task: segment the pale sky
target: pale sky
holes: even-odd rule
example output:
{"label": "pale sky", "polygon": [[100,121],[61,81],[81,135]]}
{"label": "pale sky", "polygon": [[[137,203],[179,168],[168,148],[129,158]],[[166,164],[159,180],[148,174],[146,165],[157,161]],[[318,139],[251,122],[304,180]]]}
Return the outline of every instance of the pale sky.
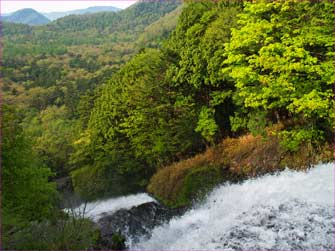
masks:
{"label": "pale sky", "polygon": [[111,6],[118,7],[123,9],[131,5],[137,1],[133,0],[101,0],[96,1],[88,0],[78,0],[74,1],[62,0],[61,1],[57,0],[40,0],[36,1],[22,0],[0,0],[1,7],[0,12],[3,13],[9,13],[25,8],[30,8],[34,9],[39,12],[44,12],[42,13],[51,12],[66,11],[78,9],[82,9],[93,6]]}

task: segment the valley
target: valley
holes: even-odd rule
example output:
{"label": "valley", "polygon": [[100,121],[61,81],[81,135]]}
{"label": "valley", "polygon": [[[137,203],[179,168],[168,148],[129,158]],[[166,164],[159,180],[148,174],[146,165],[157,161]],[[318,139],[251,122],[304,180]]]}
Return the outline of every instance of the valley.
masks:
{"label": "valley", "polygon": [[170,1],[139,1],[125,9],[88,13],[79,12],[35,25],[14,23],[2,18],[1,110],[2,246],[4,250],[239,250],[243,249],[292,250],[333,249],[334,171],[332,164],[334,157],[333,141],[334,123],[334,7],[331,1],[302,1],[174,0]]}

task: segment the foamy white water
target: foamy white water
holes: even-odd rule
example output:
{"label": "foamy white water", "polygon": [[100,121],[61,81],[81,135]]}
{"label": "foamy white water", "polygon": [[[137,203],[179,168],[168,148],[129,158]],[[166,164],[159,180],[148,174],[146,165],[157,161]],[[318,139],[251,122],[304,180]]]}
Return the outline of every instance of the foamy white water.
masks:
{"label": "foamy white water", "polygon": [[247,181],[242,184],[224,185],[217,188],[209,195],[204,203],[195,207],[182,216],[172,219],[169,223],[156,227],[152,232],[152,236],[148,239],[144,237],[136,244],[129,243],[131,249],[152,250],[258,250],[334,250],[334,163],[318,165],[307,172],[297,172],[286,170],[277,175],[270,175]]}
{"label": "foamy white water", "polygon": [[93,202],[81,205],[74,210],[78,214],[85,214],[85,216],[90,218],[95,221],[97,221],[102,217],[107,214],[112,214],[117,211],[121,209],[129,209],[136,206],[149,202],[156,201],[146,193],[140,193],[133,195],[125,196],[103,200]]}

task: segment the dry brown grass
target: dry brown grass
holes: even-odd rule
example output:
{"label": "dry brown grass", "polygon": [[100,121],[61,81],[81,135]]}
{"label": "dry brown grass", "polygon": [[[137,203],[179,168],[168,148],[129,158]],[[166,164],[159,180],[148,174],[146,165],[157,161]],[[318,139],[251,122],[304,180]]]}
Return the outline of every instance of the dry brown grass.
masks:
{"label": "dry brown grass", "polygon": [[232,172],[249,176],[255,176],[260,173],[272,171],[277,170],[281,159],[281,152],[278,140],[275,136],[271,136],[266,139],[260,136],[247,135],[242,137],[235,139],[228,138],[223,141],[222,146],[223,151],[222,154],[225,159],[224,165],[228,167]]}
{"label": "dry brown grass", "polygon": [[305,169],[316,163],[323,162],[328,162],[333,160],[333,145],[326,144],[322,147],[316,148],[309,145],[303,145],[297,152],[293,153],[288,152],[281,148],[277,133],[283,128],[282,124],[267,128],[267,137],[258,136],[254,136],[250,134],[237,138],[225,138],[222,143],[214,147],[209,148],[203,153],[190,158],[160,169],[152,178],[147,190],[158,198],[170,205],[174,203],[183,187],[185,178],[191,171],[202,167],[207,168],[216,167],[222,170],[223,176],[222,181],[229,180],[236,180],[236,178],[250,177],[278,171],[287,167],[294,169]]}

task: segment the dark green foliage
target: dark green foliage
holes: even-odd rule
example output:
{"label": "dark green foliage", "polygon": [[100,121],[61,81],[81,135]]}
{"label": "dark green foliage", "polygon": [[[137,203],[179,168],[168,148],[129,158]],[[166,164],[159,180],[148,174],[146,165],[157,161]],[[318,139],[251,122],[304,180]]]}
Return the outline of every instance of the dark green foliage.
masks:
{"label": "dark green foliage", "polygon": [[[103,19],[98,15],[86,15],[87,28],[82,29],[85,25],[78,16],[79,26],[71,26],[71,18],[47,26],[31,27],[25,25],[4,23],[3,32],[4,55],[1,69],[3,73],[1,87],[4,93],[4,103],[15,103],[17,110],[4,106],[3,111],[2,130],[3,136],[2,154],[3,168],[3,203],[2,213],[3,239],[5,247],[11,249],[85,249],[94,243],[94,234],[90,223],[85,220],[64,220],[55,215],[57,198],[54,183],[47,181],[55,177],[49,168],[59,176],[65,175],[75,168],[80,168],[72,173],[74,183],[80,192],[85,193],[86,198],[95,198],[92,194],[103,196],[100,191],[111,191],[115,195],[137,191],[146,184],[142,176],[149,176],[148,171],[142,172],[144,164],[133,158],[133,153],[128,151],[128,145],[124,143],[107,145],[103,151],[98,147],[104,145],[97,139],[94,151],[80,147],[82,143],[78,138],[85,134],[94,100],[100,94],[99,86],[114,73],[138,50],[135,42],[146,26],[156,21],[165,14],[175,9],[179,3],[169,2],[152,4],[140,3],[116,15],[103,14]],[[121,172],[106,168],[113,162]],[[91,163],[96,163],[96,168],[92,168]],[[92,152],[97,154],[92,159]]]}
{"label": "dark green foliage", "polygon": [[32,222],[24,228],[19,230],[10,236],[8,243],[5,247],[6,249],[25,250],[83,250],[96,245],[98,240],[98,232],[92,222],[86,219],[80,218],[69,217],[67,218],[61,218],[54,222],[46,220],[42,222]]}
{"label": "dark green foliage", "polygon": [[33,149],[30,139],[25,135],[20,124],[21,120],[20,112],[12,106],[3,105],[2,110],[1,131],[3,136],[2,139],[1,157],[2,163],[2,209],[1,213],[2,235],[2,248],[10,250],[76,250],[88,248],[96,243],[96,229],[92,222],[84,218],[83,215],[74,215],[70,216],[66,215],[57,208],[57,204],[59,197],[56,188],[55,183],[48,180],[54,176],[50,169],[44,166]]}
{"label": "dark green foliage", "polygon": [[[139,54],[128,63],[102,88],[100,97],[96,101],[91,116],[88,129],[76,143],[76,151],[72,157],[73,163],[79,167],[89,160],[92,167],[84,167],[93,175],[103,171],[102,177],[108,177],[109,183],[115,182],[113,178],[119,176],[129,177],[127,187],[136,184],[142,186],[146,185],[147,179],[155,170],[159,166],[167,163],[178,156],[187,154],[198,138],[194,132],[195,122],[195,115],[192,104],[188,105],[188,100],[177,95],[177,90],[170,85],[166,78],[165,73],[169,63],[161,52],[152,49]],[[85,181],[85,172],[83,168],[79,179],[79,173],[74,172],[73,177],[78,181],[75,185],[79,187],[84,186],[89,180]],[[86,153],[84,159],[82,153]]]}
{"label": "dark green foliage", "polygon": [[[177,26],[165,47],[172,62],[167,72],[169,78],[180,94],[189,97],[198,121],[194,130],[200,133],[206,142],[212,144],[226,136],[249,133],[267,137],[269,126],[276,124],[280,129],[275,132],[278,137],[275,142],[263,144],[294,159],[299,159],[304,161],[292,161],[293,165],[311,166],[324,145],[331,141],[334,121],[334,96],[332,86],[334,82],[334,34],[333,30],[334,6],[328,1],[293,1],[258,1],[241,4],[243,1],[188,1],[179,19]],[[207,187],[198,180],[206,180],[206,176],[188,178],[187,173],[197,172],[199,167],[206,171],[210,172],[207,162],[201,163],[202,155],[197,156],[159,170],[152,179],[148,187],[149,191],[165,202],[172,206],[188,204],[198,187]],[[236,161],[233,157],[229,165],[236,168],[241,162],[242,170],[249,175],[254,175],[259,170],[267,166],[257,161],[257,153],[266,159],[271,157],[250,145],[250,156],[244,155],[241,150]],[[279,162],[275,160],[271,171],[280,169]],[[212,156],[213,162],[220,160],[222,153],[217,156]],[[308,157],[312,148],[316,154],[312,158]],[[245,148],[242,137],[241,149]]]}
{"label": "dark green foliage", "polygon": [[[148,185],[150,177],[159,169],[159,173],[148,186],[148,190],[173,206],[188,205],[234,173],[255,174],[259,171],[277,170],[282,153],[288,156],[282,165],[292,162],[305,165],[309,154],[314,161],[322,159],[311,155],[315,149],[328,149],[320,147],[332,138],[334,115],[334,96],[332,87],[334,80],[334,42],[333,33],[334,5],[329,1],[242,1],[238,0],[196,1],[186,1],[181,10],[176,7],[181,4],[176,1],[139,2],[127,9],[116,13],[93,14],[65,17],[46,26],[36,27],[5,23],[3,29],[4,54],[1,69],[3,76],[1,84],[6,104],[15,104],[18,109],[14,110],[8,106],[4,106],[2,155],[3,163],[3,212],[4,240],[10,248],[49,249],[87,249],[99,238],[88,221],[64,219],[54,216],[56,195],[54,184],[48,181],[53,175],[50,169],[59,176],[70,174],[76,191],[86,199],[129,193],[142,190]],[[237,139],[225,138],[245,133],[276,138],[271,144],[265,144],[261,136],[248,136]],[[116,248],[124,248],[123,236],[115,236]],[[215,151],[215,145],[224,138],[227,144]],[[77,224],[83,224],[83,232],[74,235]],[[261,166],[271,158],[271,168],[267,169]],[[279,160],[266,154],[268,150],[276,153]],[[207,148],[206,154],[187,159]],[[221,167],[227,164],[231,166],[223,174]],[[42,240],[33,242],[37,235],[44,236]],[[271,125],[278,129],[270,135]]]}
{"label": "dark green foliage", "polygon": [[1,156],[2,162],[2,186],[3,190],[2,199],[2,224],[4,232],[3,238],[5,243],[10,240],[10,233],[18,228],[23,226],[30,221],[37,221],[52,217],[55,210],[57,195],[54,183],[47,181],[52,176],[52,172],[40,162],[36,154],[33,152],[32,147],[28,139],[24,134],[20,125],[20,118],[17,111],[13,107],[7,106],[2,106],[2,113],[1,127],[2,133],[2,152]]}
{"label": "dark green foliage", "polygon": [[57,20],[53,23],[49,25],[51,29],[58,31],[71,31],[80,33],[80,30],[92,30],[96,32],[109,33],[116,32],[122,34],[125,30],[138,32],[146,26],[157,20],[163,15],[170,12],[176,8],[181,2],[177,0],[171,1],[164,1],[140,2],[126,9],[115,13],[109,12],[81,15],[71,15]]}
{"label": "dark green foliage", "polygon": [[34,144],[33,148],[39,155],[45,164],[47,164],[56,174],[58,176],[64,175],[71,167],[68,161],[73,150],[72,143],[77,138],[77,134],[81,127],[79,121],[70,118],[70,114],[65,105],[59,107],[55,106],[49,106],[37,115],[32,113],[30,117],[27,113],[22,125],[25,127],[25,131],[30,135]]}
{"label": "dark green foliage", "polygon": [[[2,67],[3,75],[3,87],[6,102],[14,103],[26,113],[23,127],[32,139],[34,146],[44,163],[57,173],[57,176],[64,175],[70,170],[81,166],[71,164],[70,157],[77,147],[76,140],[87,127],[94,100],[99,94],[99,87],[127,61],[135,54],[138,49],[136,41],[146,27],[174,9],[179,5],[178,1],[168,1],[170,2],[140,3],[118,13],[102,13],[77,16],[69,16],[52,23],[47,26],[32,27],[16,24],[4,24],[3,35],[4,50]],[[152,40],[159,39],[160,35],[153,35]]]}
{"label": "dark green foliage", "polygon": [[76,170],[71,173],[72,178],[72,182],[76,192],[83,196],[87,198],[93,197],[97,194],[102,192],[104,187],[107,186],[103,183],[104,179],[103,170],[95,168],[90,166],[86,166]]}
{"label": "dark green foliage", "polygon": [[[143,50],[127,64],[103,87],[94,105],[87,130],[77,141],[76,150],[73,155],[73,162],[77,167],[84,166],[93,177],[102,171],[109,180],[120,180],[120,176],[138,176],[137,183],[145,184],[148,177],[159,167],[189,156],[204,149],[204,145],[214,144],[223,137],[234,134],[234,131],[266,135],[264,128],[274,123],[284,123],[285,131],[280,132],[282,144],[292,151],[297,150],[301,141],[316,144],[323,141],[325,128],[330,128],[332,115],[329,109],[332,105],[332,92],[328,85],[333,74],[326,69],[332,54],[329,28],[321,30],[311,25],[323,15],[327,17],[324,22],[330,22],[330,6],[326,4],[314,5],[306,2],[296,3],[280,2],[248,3],[243,8],[240,1],[190,1],[183,9],[176,28],[161,50]],[[290,62],[289,47],[300,61],[298,53],[300,47],[306,50],[308,42],[299,42],[302,35],[312,40],[308,43],[321,44],[317,48],[326,54],[317,60],[307,54],[303,74],[295,74],[299,63]],[[301,16],[305,8],[313,14],[308,29],[299,18],[290,20],[287,16],[293,6],[297,16]],[[292,29],[276,29],[271,26],[288,27],[299,27],[299,32],[289,35]],[[318,108],[308,101],[321,96],[326,98],[318,101]],[[320,33],[318,41],[314,39],[310,32]],[[316,89],[308,82],[313,80],[320,86]],[[287,50],[287,55],[278,57],[271,54],[281,55],[281,50]],[[270,27],[266,26],[270,17],[274,18]],[[252,97],[263,101],[251,103]],[[321,9],[325,10],[327,14],[322,14]],[[86,184],[85,178],[80,183]],[[199,141],[201,134],[203,142]],[[84,170],[81,177],[85,177]],[[318,129],[321,124],[322,130]]]}
{"label": "dark green foliage", "polygon": [[8,23],[4,22],[2,25],[2,32],[8,36],[19,34],[24,35],[28,35],[32,33],[33,27],[29,26],[30,25],[20,24],[16,24]]}
{"label": "dark green foliage", "polygon": [[181,14],[182,10],[182,6],[179,6],[179,7],[169,13],[168,13],[158,20],[145,28],[144,33],[141,34],[137,42],[138,43],[140,47],[147,48],[154,48],[161,47],[163,43],[169,36],[171,31],[174,30],[177,24],[178,20],[178,16]]}
{"label": "dark green foliage", "polygon": [[230,129],[229,118],[233,111],[234,107],[231,97],[235,88],[233,83],[228,76],[221,71],[225,57],[223,55],[225,44],[229,41],[231,28],[237,26],[237,20],[236,15],[240,11],[240,7],[234,5],[227,7],[212,1],[199,1],[189,4],[184,8],[179,20],[178,24],[167,46],[176,55],[177,61],[169,68],[169,73],[174,84],[178,86],[188,95],[192,95],[192,101],[195,105],[199,118],[197,129],[208,143],[213,143],[218,136],[229,134]]}

